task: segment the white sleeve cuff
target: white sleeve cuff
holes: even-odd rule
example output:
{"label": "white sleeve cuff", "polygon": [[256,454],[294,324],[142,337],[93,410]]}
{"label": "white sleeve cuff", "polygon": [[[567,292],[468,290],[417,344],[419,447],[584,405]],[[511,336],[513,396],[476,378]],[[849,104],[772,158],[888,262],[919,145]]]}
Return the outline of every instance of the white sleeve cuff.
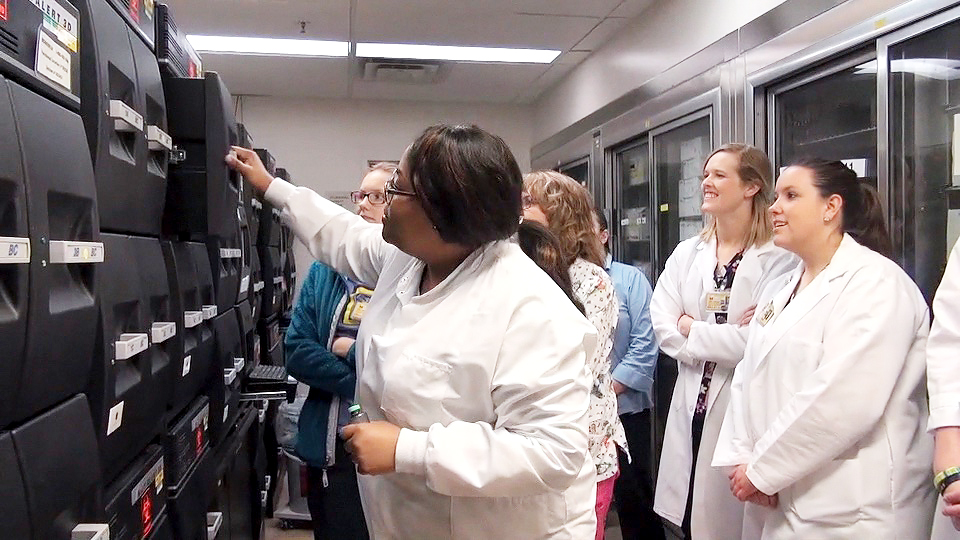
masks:
{"label": "white sleeve cuff", "polygon": [[928,432],[942,427],[955,426],[960,426],[960,396],[953,394],[944,394],[946,395],[930,396],[930,410],[928,424]]}
{"label": "white sleeve cuff", "polygon": [[280,178],[275,178],[270,184],[264,195],[267,201],[279,208],[284,208],[286,201],[296,190],[296,186],[293,185]]}
{"label": "white sleeve cuff", "polygon": [[395,454],[395,458],[396,472],[401,473],[423,476],[426,474],[426,456],[429,433],[402,428],[398,437]]}

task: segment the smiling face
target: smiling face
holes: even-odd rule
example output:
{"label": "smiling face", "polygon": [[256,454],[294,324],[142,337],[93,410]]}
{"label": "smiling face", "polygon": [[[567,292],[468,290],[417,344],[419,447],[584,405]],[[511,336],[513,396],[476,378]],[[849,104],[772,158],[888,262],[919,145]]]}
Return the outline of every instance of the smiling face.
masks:
{"label": "smiling face", "polygon": [[816,185],[813,171],[802,166],[791,166],[784,170],[776,182],[776,199],[769,210],[773,225],[774,243],[778,246],[798,254],[808,253],[826,238],[839,225],[836,220],[842,201],[836,194],[825,199]]}
{"label": "smiling face", "polygon": [[701,186],[703,201],[701,208],[704,213],[717,217],[732,214],[744,207],[749,210],[752,197],[759,191],[759,187],[742,181],[739,173],[740,161],[736,155],[725,151],[720,151],[711,156],[704,168]]}

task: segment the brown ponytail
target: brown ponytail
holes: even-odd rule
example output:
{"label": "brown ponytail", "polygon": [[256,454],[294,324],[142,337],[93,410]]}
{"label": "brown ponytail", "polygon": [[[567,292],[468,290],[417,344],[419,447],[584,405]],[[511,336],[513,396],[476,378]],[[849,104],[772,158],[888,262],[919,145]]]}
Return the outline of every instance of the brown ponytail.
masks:
{"label": "brown ponytail", "polygon": [[831,161],[818,158],[803,158],[790,165],[809,169],[814,174],[814,183],[824,198],[837,194],[844,201],[840,212],[842,232],[849,234],[861,244],[889,258],[892,254],[892,243],[887,229],[882,205],[877,190],[859,179],[854,171],[839,161]]}

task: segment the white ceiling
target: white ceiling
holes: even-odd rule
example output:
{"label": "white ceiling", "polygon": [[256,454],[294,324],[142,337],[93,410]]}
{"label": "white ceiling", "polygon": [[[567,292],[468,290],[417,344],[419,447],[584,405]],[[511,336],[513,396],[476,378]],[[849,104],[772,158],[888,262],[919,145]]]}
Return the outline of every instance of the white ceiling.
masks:
{"label": "white ceiling", "polygon": [[[453,63],[440,82],[428,84],[370,81],[359,79],[358,58],[293,58],[203,54],[204,69],[219,71],[234,95],[260,95],[298,97],[476,102],[522,104],[529,103],[555,83],[655,0],[195,0],[164,0],[171,6],[176,22],[186,33],[320,39],[346,41],[559,49],[563,53],[550,65]],[[301,21],[306,21],[305,32],[301,33]]]}

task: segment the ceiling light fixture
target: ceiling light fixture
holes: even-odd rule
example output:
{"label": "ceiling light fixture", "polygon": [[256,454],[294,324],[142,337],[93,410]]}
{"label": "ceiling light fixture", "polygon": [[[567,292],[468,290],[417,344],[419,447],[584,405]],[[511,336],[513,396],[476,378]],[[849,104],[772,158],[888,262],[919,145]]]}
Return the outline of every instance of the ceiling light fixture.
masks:
{"label": "ceiling light fixture", "polygon": [[300,39],[263,38],[253,37],[197,35],[188,35],[187,38],[193,47],[200,52],[231,54],[320,57],[347,57],[349,52],[349,43],[341,41],[331,41]]}
{"label": "ceiling light fixture", "polygon": [[356,43],[356,56],[367,58],[380,58],[477,62],[530,63],[548,64],[553,62],[562,51],[555,50],[477,47],[403,44],[368,43]]}

